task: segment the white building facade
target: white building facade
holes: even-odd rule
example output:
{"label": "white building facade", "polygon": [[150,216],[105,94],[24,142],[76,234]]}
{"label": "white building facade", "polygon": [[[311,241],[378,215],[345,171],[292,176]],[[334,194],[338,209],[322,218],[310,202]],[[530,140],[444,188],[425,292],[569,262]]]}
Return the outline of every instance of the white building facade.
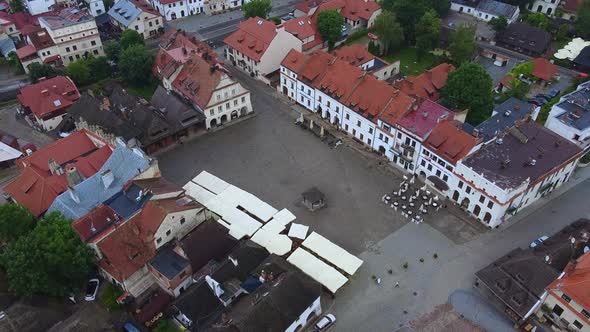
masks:
{"label": "white building facade", "polygon": [[579,85],[575,91],[562,97],[559,102],[553,105],[548,118],[545,124],[546,127],[568,140],[587,150],[590,146],[590,81]]}

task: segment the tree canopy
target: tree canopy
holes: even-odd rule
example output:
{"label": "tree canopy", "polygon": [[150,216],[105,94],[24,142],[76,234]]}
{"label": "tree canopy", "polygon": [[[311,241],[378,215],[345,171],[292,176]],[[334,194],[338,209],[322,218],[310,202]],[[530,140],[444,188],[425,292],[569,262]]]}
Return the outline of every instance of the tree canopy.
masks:
{"label": "tree canopy", "polygon": [[70,225],[71,221],[65,218],[57,211],[47,215],[37,223],[36,227],[28,234],[21,237],[13,243],[9,245],[2,255],[1,260],[6,271],[10,290],[19,295],[28,296],[39,293],[54,296],[61,296],[71,289],[75,289],[83,282],[90,270],[93,262],[93,252],[80,238],[74,231]]}
{"label": "tree canopy", "polygon": [[435,10],[439,17],[447,14],[450,8],[450,0],[383,0],[382,4],[382,8],[395,14],[404,32],[404,37],[407,43],[412,44],[415,40],[415,32],[416,24],[425,13],[429,10]]}
{"label": "tree canopy", "polygon": [[124,30],[119,41],[121,50],[124,50],[134,45],[144,45],[144,40],[143,38],[137,31],[129,29],[125,29],[127,30]]}
{"label": "tree canopy", "polygon": [[105,53],[108,59],[116,63],[118,62],[121,50],[121,46],[118,41],[113,40],[109,40],[103,44]]}
{"label": "tree canopy", "polygon": [[506,29],[508,25],[508,21],[505,16],[498,16],[500,17],[495,17],[491,19],[488,23],[492,28],[493,30],[497,32],[501,32],[505,30]]}
{"label": "tree canopy", "polygon": [[577,18],[575,23],[576,31],[579,35],[586,37],[590,37],[590,0],[585,0],[579,7],[577,13]]}
{"label": "tree canopy", "polygon": [[9,3],[10,8],[12,11],[13,12],[21,12],[25,10],[25,8],[21,0],[10,0]]}
{"label": "tree canopy", "polygon": [[35,83],[42,77],[49,78],[57,76],[63,73],[48,64],[32,63],[28,66],[29,70],[29,76],[32,82]]}
{"label": "tree canopy", "polygon": [[87,85],[93,83],[110,76],[111,68],[107,61],[107,58],[103,56],[97,57],[90,56],[86,59],[82,59],[69,64],[66,71],[69,77],[79,86]]}
{"label": "tree canopy", "polygon": [[344,23],[344,20],[341,14],[334,10],[327,10],[319,13],[317,17],[317,26],[323,40],[328,42],[330,48],[333,48],[336,42],[341,39],[342,35],[342,27]]}
{"label": "tree canopy", "polygon": [[423,15],[417,23],[415,28],[416,32],[416,47],[419,53],[420,54],[424,54],[432,50],[436,46],[439,36],[441,25],[441,21],[436,12],[432,8]]}
{"label": "tree canopy", "polygon": [[471,25],[462,25],[452,32],[450,38],[450,43],[448,49],[450,53],[452,60],[458,65],[466,61],[470,60],[473,54],[476,50],[477,46],[475,38],[475,27]]}
{"label": "tree canopy", "polygon": [[243,13],[246,18],[256,17],[260,17],[266,19],[268,16],[272,8],[271,0],[252,0],[243,5],[242,8]]}
{"label": "tree canopy", "polygon": [[395,15],[389,11],[385,10],[376,18],[374,26],[376,35],[379,37],[384,54],[389,54],[393,52],[397,48],[401,45],[404,39],[403,29],[401,28],[400,24],[397,20]]}
{"label": "tree canopy", "polygon": [[531,13],[533,12],[527,14],[522,17],[522,21],[528,24],[544,30],[549,30],[550,26],[550,22],[548,18],[545,14],[538,12]]}
{"label": "tree canopy", "polygon": [[34,228],[35,222],[33,217],[28,210],[21,205],[7,203],[0,206],[0,240],[4,243],[10,243],[27,234]]}
{"label": "tree canopy", "polygon": [[69,77],[79,86],[88,85],[91,81],[91,74],[86,60],[77,60],[79,61],[72,62],[68,65],[66,71]]}
{"label": "tree canopy", "polygon": [[120,73],[124,79],[131,83],[142,85],[149,81],[151,77],[151,70],[154,58],[152,54],[142,45],[133,45],[121,52],[119,63],[118,62]]}
{"label": "tree canopy", "polygon": [[441,91],[441,96],[451,107],[461,109],[468,109],[467,122],[473,125],[477,125],[490,117],[493,107],[492,80],[485,68],[478,64],[474,63],[463,63],[456,71],[449,73],[447,82]]}

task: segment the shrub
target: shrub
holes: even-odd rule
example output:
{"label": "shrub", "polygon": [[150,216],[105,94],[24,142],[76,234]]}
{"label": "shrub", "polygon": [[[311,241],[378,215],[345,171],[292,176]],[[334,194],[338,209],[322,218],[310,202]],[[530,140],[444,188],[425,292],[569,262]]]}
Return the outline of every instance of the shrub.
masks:
{"label": "shrub", "polygon": [[110,283],[108,283],[104,290],[100,299],[101,304],[104,306],[107,311],[115,311],[120,309],[121,305],[116,302],[117,298],[121,296],[124,293],[122,289]]}

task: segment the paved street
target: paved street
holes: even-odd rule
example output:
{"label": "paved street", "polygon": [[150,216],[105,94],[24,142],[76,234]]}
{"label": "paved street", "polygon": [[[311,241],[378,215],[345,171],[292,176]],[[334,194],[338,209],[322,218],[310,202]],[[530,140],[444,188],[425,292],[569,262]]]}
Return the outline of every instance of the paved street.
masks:
{"label": "paved street", "polygon": [[[191,33],[195,33],[200,40],[206,40],[219,41],[232,32],[236,30],[238,24],[245,19],[241,10],[231,11],[221,14],[209,16],[203,14],[190,16],[172,21],[166,24],[175,29],[181,29]],[[269,17],[278,16],[282,16],[294,10],[295,5],[300,0],[272,0],[273,7]]]}

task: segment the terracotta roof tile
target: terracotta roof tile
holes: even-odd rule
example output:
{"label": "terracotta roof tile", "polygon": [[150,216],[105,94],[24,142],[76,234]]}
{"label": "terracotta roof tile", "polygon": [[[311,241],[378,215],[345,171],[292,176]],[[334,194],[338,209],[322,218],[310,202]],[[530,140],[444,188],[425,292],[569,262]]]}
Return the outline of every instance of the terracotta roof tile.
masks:
{"label": "terracotta roof tile", "polygon": [[376,58],[377,57],[369,52],[366,47],[360,44],[354,44],[349,46],[345,46],[335,50],[333,53],[338,59],[345,61],[355,66],[359,66]]}
{"label": "terracotta roof tile", "polygon": [[570,263],[565,270],[565,274],[561,279],[557,279],[548,286],[547,289],[553,291],[560,291],[564,293],[575,302],[588,310],[590,307],[590,253],[586,253],[577,260],[575,264]]}
{"label": "terracotta roof tile", "polygon": [[352,21],[358,21],[359,18],[365,20],[369,20],[373,14],[382,8],[375,2],[371,0],[345,0],[345,5],[341,12],[342,16]]}
{"label": "terracotta roof tile", "polygon": [[427,148],[454,165],[458,161],[464,157],[479,143],[478,139],[470,135],[462,130],[456,121],[440,121],[434,128],[424,143]]}
{"label": "terracotta roof tile", "polygon": [[395,84],[395,87],[410,95],[429,99],[435,101],[440,98],[439,91],[445,86],[448,76],[448,74],[456,69],[452,64],[443,63],[429,70],[418,76],[408,76],[406,79]]}
{"label": "terracotta roof tile", "polygon": [[554,77],[558,70],[558,67],[544,58],[536,58],[530,61],[533,65],[533,70],[532,75],[540,79],[547,81],[551,81]]}
{"label": "terracotta roof tile", "polygon": [[219,84],[223,75],[224,69],[218,65],[213,65],[197,55],[193,55],[184,65],[176,78],[172,84],[175,90],[190,100],[201,109],[205,109],[212,97],[212,93]]}
{"label": "terracotta roof tile", "polygon": [[452,120],[455,114],[441,105],[426,99],[424,99],[418,108],[407,113],[398,123],[402,127],[413,133],[419,137],[424,138],[429,134],[441,119],[445,119]]}
{"label": "terracotta roof tile", "polygon": [[255,61],[259,61],[274,38],[277,35],[276,26],[273,22],[257,17],[253,17],[239,24],[238,30],[233,33],[224,39],[224,43],[237,50]]}
{"label": "terracotta roof tile", "polygon": [[75,231],[76,231],[83,241],[87,242],[92,240],[99,235],[112,226],[113,223],[120,218],[114,210],[107,205],[101,204],[100,205],[82,217],[76,220],[71,224]]}
{"label": "terracotta roof tile", "polygon": [[303,15],[305,16],[298,17],[285,22],[283,25],[286,31],[292,34],[298,38],[298,39],[303,40],[310,37],[315,35],[317,31],[312,24],[311,19],[307,15]]}
{"label": "terracotta roof tile", "polygon": [[22,88],[17,96],[18,99],[22,105],[30,109],[37,117],[42,118],[51,117],[51,113],[57,111],[67,108],[80,98],[80,94],[77,88],[73,82],[69,77],[57,76]]}
{"label": "terracotta roof tile", "polygon": [[309,59],[309,56],[305,55],[302,53],[294,49],[291,49],[284,59],[282,60],[281,65],[285,67],[294,72],[298,73],[302,67],[305,62]]}

